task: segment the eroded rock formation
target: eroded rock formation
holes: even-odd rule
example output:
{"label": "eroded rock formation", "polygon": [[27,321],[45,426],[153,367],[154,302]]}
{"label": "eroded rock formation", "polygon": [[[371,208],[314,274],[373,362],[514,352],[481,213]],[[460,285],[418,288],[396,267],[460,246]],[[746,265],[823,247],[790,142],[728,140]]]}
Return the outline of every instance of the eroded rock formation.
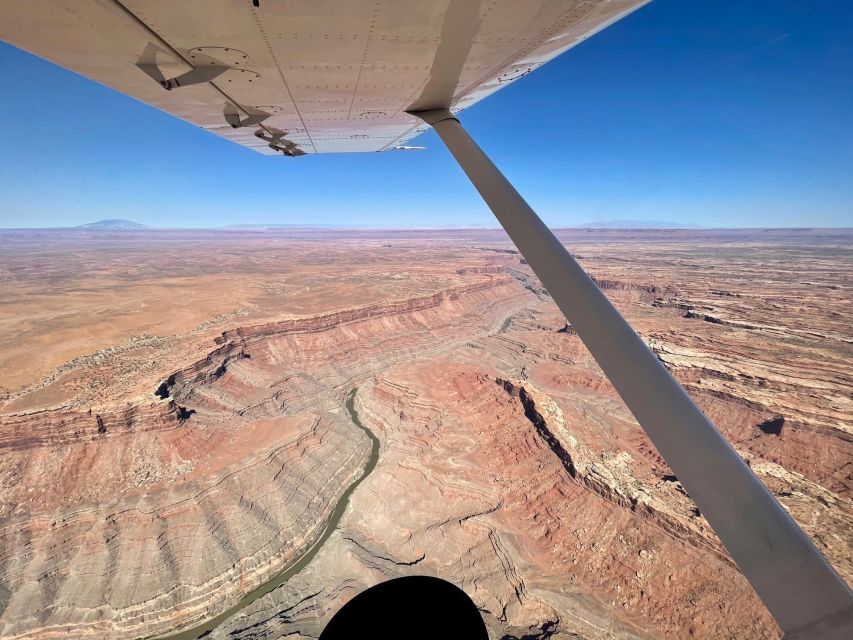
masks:
{"label": "eroded rock formation", "polygon": [[[39,368],[39,376],[9,375],[0,412],[0,636],[7,638],[135,638],[188,628],[225,611],[312,549],[313,556],[281,585],[220,619],[208,637],[228,640],[317,636],[328,618],[353,594],[388,577],[422,572],[450,579],[472,595],[494,638],[761,638],[778,636],[777,628],[704,519],[518,254],[501,241],[467,232],[438,237],[367,241],[338,239],[338,255],[330,262],[327,244],[227,238],[228,252],[198,251],[196,267],[236,297],[232,308],[202,292],[203,309],[182,320],[181,329],[154,336],[147,320],[129,324],[115,342]],[[675,233],[665,244],[611,234],[582,242],[582,262],[663,361],[848,581],[853,575],[850,461],[853,457],[851,339],[844,318],[853,267],[833,243],[811,237],[749,240],[749,256],[713,239]],[[145,301],[162,299],[147,283],[157,274],[191,294],[190,275],[167,261],[160,271],[135,255],[130,285]],[[354,423],[344,399],[355,388],[354,411],[380,442],[376,466],[344,503],[340,501],[371,459],[372,441]],[[257,265],[285,250],[298,269],[275,261],[283,276]],[[32,279],[23,256],[7,261]],[[787,260],[766,266],[784,248]],[[105,254],[115,270],[125,259]]]}

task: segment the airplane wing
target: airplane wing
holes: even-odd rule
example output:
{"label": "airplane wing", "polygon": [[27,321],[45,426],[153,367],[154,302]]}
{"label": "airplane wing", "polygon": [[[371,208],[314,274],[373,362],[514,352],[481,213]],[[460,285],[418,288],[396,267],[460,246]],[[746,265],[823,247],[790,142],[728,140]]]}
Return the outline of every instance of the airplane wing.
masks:
{"label": "airplane wing", "polygon": [[[467,134],[455,114],[514,81],[646,2],[637,0],[180,0],[1,0],[0,35],[2,39],[220,135],[261,152],[288,154],[392,150],[433,126],[691,496],[790,640],[850,638],[853,627],[853,593],[804,533],[486,155]],[[80,126],[97,126],[97,113],[86,113]]]}
{"label": "airplane wing", "polygon": [[[263,153],[294,156],[309,153],[382,151],[401,147],[429,126],[407,112],[443,107],[459,112],[521,77],[647,2],[641,0],[274,0],[3,0],[0,4],[0,39],[233,141]],[[97,126],[96,112],[80,117],[85,126]]]}

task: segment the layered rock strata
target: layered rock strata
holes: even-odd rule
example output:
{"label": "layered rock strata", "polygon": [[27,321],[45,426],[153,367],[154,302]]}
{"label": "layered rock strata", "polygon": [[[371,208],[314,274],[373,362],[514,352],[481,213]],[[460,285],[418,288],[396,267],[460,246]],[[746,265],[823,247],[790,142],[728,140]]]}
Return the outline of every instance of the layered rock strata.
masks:
{"label": "layered rock strata", "polygon": [[[43,285],[85,292],[80,304],[89,309],[105,264],[129,270],[117,287],[156,302],[182,292],[205,306],[156,325],[176,332],[152,330],[148,310],[105,309],[103,317],[127,319],[119,340],[87,351],[68,344],[73,359],[39,358],[42,380],[13,375],[0,392],[0,636],[13,638],[86,637],[128,638],[176,631],[221,613],[293,562],[318,536],[353,480],[361,476],[372,443],[351,421],[343,400],[354,387],[357,413],[380,441],[379,463],[350,497],[340,521],[309,562],[282,585],[234,610],[209,635],[214,638],[316,637],[333,612],[358,591],[392,576],[425,572],[452,580],[473,596],[494,638],[777,638],[778,630],[697,509],[519,255],[507,245],[466,232],[433,240],[337,239],[333,257],[327,243],[292,245],[269,237],[215,238],[207,248],[179,247],[180,260],[163,265],[136,252],[137,268],[116,251],[99,251],[84,280],[68,285],[53,271]],[[853,504],[850,496],[852,343],[845,317],[853,275],[848,252],[831,237],[781,237],[773,232],[716,239],[676,232],[656,240],[634,231],[627,238],[603,235],[580,243],[576,257],[846,579],[853,577]],[[79,313],[24,321],[20,344],[54,344]],[[38,278],[22,252],[4,278]],[[232,304],[200,287],[202,280],[235,296]],[[199,279],[180,265],[193,254]]]}
{"label": "layered rock strata", "polygon": [[318,537],[342,493],[361,472],[371,445],[343,412],[343,393],[390,362],[422,357],[468,337],[493,332],[503,317],[525,303],[525,293],[508,277],[479,277],[473,282],[430,295],[293,320],[246,327],[223,333],[205,357],[162,378],[138,403],[81,410],[62,409],[5,415],[0,430],[4,476],[0,491],[0,582],[10,592],[0,621],[3,637],[134,637],[166,632],[216,614],[292,562]]}

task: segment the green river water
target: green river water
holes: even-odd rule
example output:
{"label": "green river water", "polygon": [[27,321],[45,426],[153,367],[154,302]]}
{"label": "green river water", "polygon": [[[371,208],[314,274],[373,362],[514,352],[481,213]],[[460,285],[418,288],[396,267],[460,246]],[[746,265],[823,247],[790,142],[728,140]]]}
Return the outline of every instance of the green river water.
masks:
{"label": "green river water", "polygon": [[170,635],[158,636],[159,640],[195,640],[213,629],[230,617],[259,598],[274,590],[303,569],[315,556],[336,528],[348,505],[349,498],[362,481],[370,474],[377,464],[380,445],[378,438],[366,427],[360,421],[354,407],[356,388],[351,391],[346,401],[346,409],[352,422],[370,438],[372,445],[370,456],[360,476],[347,488],[338,501],[322,533],[308,549],[305,553],[266,582],[247,594],[229,609],[199,625]]}

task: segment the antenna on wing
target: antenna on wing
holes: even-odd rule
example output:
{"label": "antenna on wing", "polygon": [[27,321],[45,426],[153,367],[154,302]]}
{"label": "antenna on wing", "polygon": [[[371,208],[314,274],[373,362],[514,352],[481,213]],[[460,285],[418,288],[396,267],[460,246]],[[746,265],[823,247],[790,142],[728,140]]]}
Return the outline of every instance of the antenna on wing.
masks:
{"label": "antenna on wing", "polygon": [[156,62],[156,54],[158,48],[150,42],[145,48],[136,65],[141,70],[168,91],[179,87],[208,82],[216,78],[231,68],[230,67],[212,59],[208,60],[208,64],[195,67],[188,71],[175,77],[167,79]]}
{"label": "antenna on wing", "polygon": [[235,128],[258,125],[269,117],[271,114],[261,110],[243,106],[243,110],[249,115],[241,120],[240,111],[237,106],[232,103],[228,102],[224,105],[223,113],[226,121],[231,127]]}
{"label": "antenna on wing", "polygon": [[260,128],[255,132],[255,136],[267,142],[269,147],[288,156],[299,156],[304,155],[304,151],[300,150],[294,142],[288,140],[284,137],[288,132],[270,127]]}

